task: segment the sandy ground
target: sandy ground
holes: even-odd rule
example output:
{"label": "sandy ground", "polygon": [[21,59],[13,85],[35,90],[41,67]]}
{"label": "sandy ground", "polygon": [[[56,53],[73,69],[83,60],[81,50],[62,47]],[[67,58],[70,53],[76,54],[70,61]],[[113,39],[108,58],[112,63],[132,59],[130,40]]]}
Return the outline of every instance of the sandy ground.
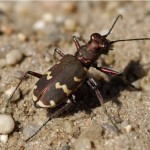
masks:
{"label": "sandy ground", "polygon": [[[73,107],[58,118],[53,118],[37,135],[33,137],[31,141],[23,142],[29,132],[33,132],[46,120],[49,113],[44,109],[36,109],[33,104],[32,97],[32,90],[37,79],[33,77],[28,78],[20,87],[21,91],[21,97],[18,101],[13,102],[9,105],[8,112],[13,116],[16,125],[14,131],[10,134],[7,144],[0,142],[0,149],[4,150],[8,149],[29,150],[35,149],[40,150],[67,150],[72,149],[81,150],[98,150],[102,149],[127,150],[148,150],[150,147],[150,91],[150,41],[136,41],[132,42],[122,42],[114,44],[114,50],[109,52],[109,55],[102,55],[98,61],[99,65],[109,67],[115,70],[124,72],[129,82],[142,90],[136,91],[125,85],[120,78],[118,79],[104,74],[93,69],[89,69],[89,73],[96,79],[105,102],[109,114],[122,133],[118,135],[97,100],[92,90],[83,85],[77,95],[77,102]],[[20,77],[23,73],[29,70],[35,71],[42,74],[53,65],[57,62],[61,57],[53,58],[54,47],[58,47],[66,54],[73,54],[76,50],[72,37],[73,35],[82,36],[87,42],[93,32],[97,32],[103,35],[107,33],[116,17],[121,13],[124,19],[119,19],[108,39],[113,40],[132,38],[150,37],[150,2],[58,2],[0,2],[0,95],[1,93],[0,107],[1,113],[6,104],[5,91],[17,85]],[[7,54],[16,49],[24,55],[20,60],[13,64],[6,58]]]}

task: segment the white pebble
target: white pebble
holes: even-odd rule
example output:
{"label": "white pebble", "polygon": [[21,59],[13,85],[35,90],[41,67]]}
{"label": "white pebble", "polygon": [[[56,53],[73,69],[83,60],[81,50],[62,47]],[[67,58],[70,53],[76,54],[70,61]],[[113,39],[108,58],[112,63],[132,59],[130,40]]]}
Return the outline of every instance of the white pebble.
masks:
{"label": "white pebble", "polygon": [[42,31],[45,27],[45,22],[42,20],[38,20],[38,21],[34,23],[33,28],[35,30],[41,30],[42,28]]}
{"label": "white pebble", "polygon": [[10,115],[4,114],[0,114],[0,134],[8,134],[12,132],[15,126],[14,120],[13,119]]}
{"label": "white pebble", "polygon": [[[18,88],[15,92],[12,98],[11,97],[11,101],[15,101],[19,99],[21,94],[20,93],[20,89]],[[11,88],[6,91],[5,92],[6,98],[8,99],[10,97],[13,92],[15,88],[16,87],[13,87]]]}
{"label": "white pebble", "polygon": [[21,61],[23,57],[23,55],[19,50],[15,49],[13,50],[11,50],[6,56],[6,61],[7,65],[13,65]]}
{"label": "white pebble", "polygon": [[53,15],[49,13],[45,13],[42,17],[42,19],[46,22],[53,22],[54,20],[54,16]]}
{"label": "white pebble", "polygon": [[131,132],[132,128],[132,126],[130,125],[125,126],[124,128],[126,132],[127,133]]}
{"label": "white pebble", "polygon": [[8,135],[1,135],[0,137],[0,141],[3,143],[7,143],[8,139]]}
{"label": "white pebble", "polygon": [[18,33],[18,39],[22,42],[23,42],[28,38],[22,33]]}

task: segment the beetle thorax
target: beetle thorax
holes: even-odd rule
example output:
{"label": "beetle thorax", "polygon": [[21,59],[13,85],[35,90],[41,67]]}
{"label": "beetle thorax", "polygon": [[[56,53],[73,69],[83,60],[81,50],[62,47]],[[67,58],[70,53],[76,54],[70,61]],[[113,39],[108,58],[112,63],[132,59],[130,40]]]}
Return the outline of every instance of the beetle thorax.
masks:
{"label": "beetle thorax", "polygon": [[90,38],[91,39],[87,42],[88,43],[84,45],[79,48],[75,55],[79,61],[80,60],[85,66],[89,67],[98,59],[101,54],[107,54],[112,46],[109,41],[110,40],[107,40],[105,36],[102,36],[98,33],[93,33]]}
{"label": "beetle thorax", "polygon": [[82,62],[85,67],[90,67],[99,57],[99,55],[95,53],[91,52],[93,51],[88,51],[87,49],[87,45],[82,45],[84,46],[81,46],[79,50],[76,52],[75,56],[78,60]]}

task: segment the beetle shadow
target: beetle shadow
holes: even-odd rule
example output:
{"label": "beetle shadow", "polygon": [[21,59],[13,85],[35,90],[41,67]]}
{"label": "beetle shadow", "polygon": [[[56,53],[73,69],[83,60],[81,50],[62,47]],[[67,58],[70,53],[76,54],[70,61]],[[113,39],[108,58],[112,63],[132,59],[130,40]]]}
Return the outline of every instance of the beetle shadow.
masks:
{"label": "beetle shadow", "polygon": [[[132,88],[125,84],[121,77],[117,77],[107,76],[109,77],[109,81],[107,81],[103,78],[99,80],[96,80],[96,83],[97,81],[99,91],[100,91],[105,103],[109,101],[113,101],[112,102],[117,104],[118,107],[121,107],[122,105],[118,98],[119,98],[121,92],[125,90],[131,91],[135,91],[136,90]],[[64,116],[72,115],[77,112],[80,111],[84,111],[88,114],[90,114],[92,110],[93,109],[100,106],[99,100],[97,98],[94,91],[86,84],[86,81],[78,90],[75,94],[76,98],[76,102],[72,108],[62,114]],[[130,83],[134,82],[140,79],[146,75],[147,73],[144,69],[142,65],[140,64],[140,60],[136,60],[138,61],[130,61],[129,63],[124,70],[123,73],[126,77],[129,82]],[[50,114],[56,111],[57,111],[58,107],[50,111]],[[62,105],[58,106],[61,107],[61,106]],[[49,115],[49,111],[48,114]]]}

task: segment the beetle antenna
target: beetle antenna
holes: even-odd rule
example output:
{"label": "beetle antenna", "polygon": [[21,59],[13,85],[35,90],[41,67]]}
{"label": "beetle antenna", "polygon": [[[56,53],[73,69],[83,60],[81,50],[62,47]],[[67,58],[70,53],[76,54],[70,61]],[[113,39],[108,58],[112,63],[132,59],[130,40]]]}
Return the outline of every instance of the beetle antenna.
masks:
{"label": "beetle antenna", "polygon": [[131,41],[137,41],[140,40],[138,41],[142,40],[140,41],[144,40],[142,41],[146,40],[150,40],[150,38],[137,38],[133,39],[124,39],[120,40],[112,41],[109,43],[112,44],[118,42]]}
{"label": "beetle antenna", "polygon": [[123,16],[122,15],[118,15],[113,24],[109,31],[106,35],[103,36],[106,37],[110,34],[112,30],[119,18],[121,18],[122,20]]}

